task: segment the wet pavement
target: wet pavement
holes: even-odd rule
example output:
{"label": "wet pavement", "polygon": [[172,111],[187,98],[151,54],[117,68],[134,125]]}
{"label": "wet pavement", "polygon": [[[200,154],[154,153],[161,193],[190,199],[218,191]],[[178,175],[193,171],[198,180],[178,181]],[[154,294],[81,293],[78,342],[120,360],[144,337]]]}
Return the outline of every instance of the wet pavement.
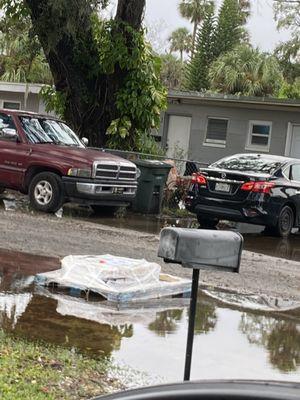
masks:
{"label": "wet pavement", "polygon": [[[101,215],[95,215],[89,207],[82,207],[74,205],[67,205],[56,213],[56,218],[72,218],[91,222],[97,224],[101,224],[122,229],[130,229],[151,234],[158,234],[162,228],[168,226],[194,228],[198,228],[198,223],[192,216],[180,218],[167,216],[159,217],[133,214],[129,212],[121,212],[115,216]],[[221,222],[218,229],[233,229],[238,231],[244,235],[244,249],[247,250],[272,256],[296,261],[300,261],[300,234],[296,228],[288,239],[283,239],[266,235],[264,232],[264,227],[247,224]],[[16,192],[7,192],[0,197],[0,208],[13,212],[27,212],[34,213],[30,208],[26,196],[21,195]]]}
{"label": "wet pavement", "polygon": [[[107,301],[94,297],[88,302],[83,298],[70,296],[70,292],[41,288],[33,284],[33,274],[59,268],[59,260],[55,258],[33,256],[28,254],[0,250],[0,328],[9,333],[26,338],[31,341],[40,340],[77,349],[94,357],[109,357],[114,363],[128,366],[152,377],[152,382],[182,380],[188,316],[188,298],[176,298],[153,300],[146,303],[133,304],[129,307],[121,306],[117,307]],[[199,298],[196,320],[192,379],[244,378],[300,381],[300,310],[274,313],[227,305],[213,299],[202,292]]]}

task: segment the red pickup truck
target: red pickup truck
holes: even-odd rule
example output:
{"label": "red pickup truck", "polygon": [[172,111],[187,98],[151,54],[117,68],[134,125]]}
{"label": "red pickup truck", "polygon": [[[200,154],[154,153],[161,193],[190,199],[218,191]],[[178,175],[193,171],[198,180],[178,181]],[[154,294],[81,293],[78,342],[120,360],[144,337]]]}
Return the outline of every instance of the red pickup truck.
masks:
{"label": "red pickup truck", "polygon": [[94,208],[105,206],[125,206],[130,204],[135,196],[139,171],[134,164],[117,156],[94,149],[87,148],[71,129],[61,120],[51,117],[28,112],[5,110],[0,110],[0,192],[7,188],[19,191],[29,195],[31,206],[35,209],[46,212],[56,212],[65,202],[73,202],[90,205]]}

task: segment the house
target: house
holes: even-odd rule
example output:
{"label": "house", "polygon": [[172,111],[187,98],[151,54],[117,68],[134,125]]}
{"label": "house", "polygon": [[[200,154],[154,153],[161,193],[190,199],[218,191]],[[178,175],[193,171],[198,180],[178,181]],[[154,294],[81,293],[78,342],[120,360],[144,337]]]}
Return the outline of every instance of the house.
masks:
{"label": "house", "polygon": [[44,85],[40,84],[24,83],[4,82],[0,82],[0,108],[13,109],[19,109],[41,113],[45,113],[45,106],[39,94],[41,90]]}
{"label": "house", "polygon": [[[300,159],[300,100],[286,100],[270,98],[254,98],[239,96],[177,91],[170,91],[168,97],[168,110],[161,115],[161,126],[160,131],[156,133],[156,137],[167,150],[168,157],[192,160],[209,163],[231,154],[245,152],[260,152],[295,157]],[[0,82],[0,108],[17,109],[42,113],[46,113],[44,104],[40,94],[43,84]]]}
{"label": "house", "polygon": [[278,155],[283,155],[300,158],[300,100],[286,100],[270,98],[255,98],[239,96],[190,92],[170,91],[168,98],[168,108],[162,117],[162,122],[159,134],[162,145],[167,148],[168,157],[181,158],[210,163],[223,157],[237,153],[253,152],[268,153]]}

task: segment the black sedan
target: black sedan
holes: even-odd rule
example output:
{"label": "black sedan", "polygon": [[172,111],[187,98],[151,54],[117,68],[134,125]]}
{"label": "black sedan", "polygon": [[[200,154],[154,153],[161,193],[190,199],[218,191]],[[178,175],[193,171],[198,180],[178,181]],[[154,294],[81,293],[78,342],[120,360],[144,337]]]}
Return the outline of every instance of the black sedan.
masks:
{"label": "black sedan", "polygon": [[192,181],[185,203],[187,209],[196,214],[201,227],[206,228],[214,228],[218,223],[220,219],[262,225],[266,226],[267,231],[278,236],[286,237],[291,233],[292,227],[300,227],[300,160],[272,155],[250,154],[239,154],[224,158],[193,174]]}

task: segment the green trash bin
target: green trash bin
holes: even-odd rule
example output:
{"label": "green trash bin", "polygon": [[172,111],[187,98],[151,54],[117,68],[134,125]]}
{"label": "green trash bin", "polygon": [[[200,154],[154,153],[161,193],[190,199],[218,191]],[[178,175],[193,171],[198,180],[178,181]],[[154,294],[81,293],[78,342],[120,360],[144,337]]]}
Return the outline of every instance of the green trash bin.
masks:
{"label": "green trash bin", "polygon": [[141,174],[138,180],[138,187],[136,197],[133,203],[132,209],[136,212],[148,214],[159,214],[161,210],[164,189],[168,176],[170,170],[172,166],[163,162],[155,160],[135,160],[134,162],[140,170]]}

